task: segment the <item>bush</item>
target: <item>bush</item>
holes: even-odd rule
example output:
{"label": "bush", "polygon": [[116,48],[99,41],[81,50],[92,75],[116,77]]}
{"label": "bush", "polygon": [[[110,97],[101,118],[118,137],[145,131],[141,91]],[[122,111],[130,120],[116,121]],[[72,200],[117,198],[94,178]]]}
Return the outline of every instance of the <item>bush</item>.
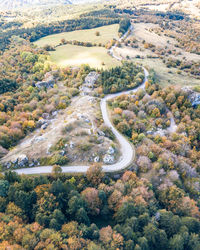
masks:
{"label": "bush", "polygon": [[105,133],[105,136],[112,140],[116,139],[115,138],[115,136],[112,131],[111,128],[107,127],[109,126],[103,125],[102,125],[100,129]]}
{"label": "bush", "polygon": [[57,153],[58,154],[56,154],[50,158],[49,163],[51,165],[64,165],[68,163],[69,161],[67,157],[68,156],[63,156]]}

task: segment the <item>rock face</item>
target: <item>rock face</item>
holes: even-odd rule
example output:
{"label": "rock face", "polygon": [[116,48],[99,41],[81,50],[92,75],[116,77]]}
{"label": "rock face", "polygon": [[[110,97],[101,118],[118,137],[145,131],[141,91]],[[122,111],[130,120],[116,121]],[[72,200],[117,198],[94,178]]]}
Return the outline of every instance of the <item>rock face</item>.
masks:
{"label": "rock face", "polygon": [[8,152],[8,150],[7,150],[1,146],[0,147],[0,158],[1,158],[7,154]]}
{"label": "rock face", "polygon": [[87,75],[83,84],[79,89],[82,93],[82,95],[90,95],[91,93],[92,88],[93,90],[94,85],[99,77],[99,74],[94,71],[92,72],[91,72]]}
{"label": "rock face", "polygon": [[99,74],[94,71],[92,72],[90,72],[85,79],[84,85],[88,87],[93,87],[93,86],[96,82],[99,77]]}
{"label": "rock face", "polygon": [[40,89],[43,88],[53,88],[55,83],[55,79],[53,75],[49,72],[45,75],[45,79],[42,81],[37,82],[35,85],[36,87]]}
{"label": "rock face", "polygon": [[185,87],[181,89],[186,92],[188,94],[188,98],[192,105],[193,108],[194,106],[194,108],[198,106],[199,104],[200,106],[200,93],[194,91],[188,87]]}

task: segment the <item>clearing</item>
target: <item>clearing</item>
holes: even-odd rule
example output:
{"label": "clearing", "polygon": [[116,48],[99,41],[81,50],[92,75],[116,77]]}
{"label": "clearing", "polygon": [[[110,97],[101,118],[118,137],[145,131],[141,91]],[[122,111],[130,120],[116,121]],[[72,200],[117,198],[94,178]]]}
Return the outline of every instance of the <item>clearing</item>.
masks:
{"label": "clearing", "polygon": [[[63,38],[66,40],[71,41],[76,40],[82,42],[88,42],[100,44],[99,43],[105,44],[114,38],[117,39],[119,38],[118,34],[119,24],[112,24],[114,25],[109,25],[97,28],[84,30],[78,30],[70,32],[65,32],[57,34],[47,36],[40,39],[33,43],[40,47],[44,46],[48,44],[53,46],[58,45]],[[100,32],[100,36],[96,36],[96,32]]]}
{"label": "clearing", "polygon": [[121,48],[115,47],[115,54],[125,59],[128,57],[132,60],[136,62],[140,63],[146,67],[154,69],[161,85],[165,86],[166,85],[174,84],[175,83],[182,86],[191,85],[199,85],[199,80],[187,73],[182,70],[181,72],[176,68],[170,67],[169,69],[158,56],[157,54],[150,49],[144,49],[143,39],[148,43],[155,45],[155,48],[160,48],[164,50],[167,46],[167,48],[172,51],[176,49],[177,55],[170,54],[168,57],[175,59],[183,60],[185,58],[190,61],[199,62],[200,60],[200,55],[195,54],[187,52],[180,48],[175,47],[176,43],[177,43],[175,39],[165,36],[161,32],[160,36],[153,31],[159,30],[159,25],[151,23],[134,23],[133,25],[134,29],[128,40],[136,39],[138,48],[133,48],[124,44],[123,43]]}
{"label": "clearing", "polygon": [[108,55],[107,51],[108,50],[102,47],[86,47],[71,45],[64,45],[62,46],[57,47],[56,51],[50,52],[50,57],[52,62],[56,63],[57,65],[61,67],[70,66],[80,66],[83,64],[87,64],[94,68],[110,68],[121,64],[120,62]]}

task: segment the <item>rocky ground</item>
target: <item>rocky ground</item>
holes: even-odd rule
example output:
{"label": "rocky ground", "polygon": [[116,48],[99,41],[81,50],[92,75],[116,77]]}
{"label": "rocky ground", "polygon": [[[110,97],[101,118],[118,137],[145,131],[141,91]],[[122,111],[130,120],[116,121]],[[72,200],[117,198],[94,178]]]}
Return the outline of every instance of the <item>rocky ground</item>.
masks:
{"label": "rocky ground", "polygon": [[56,154],[63,156],[66,156],[69,161],[70,165],[84,163],[86,164],[94,162],[102,162],[106,164],[112,164],[116,162],[119,156],[118,155],[119,150],[116,143],[109,139],[100,128],[102,124],[101,114],[99,105],[99,101],[97,98],[86,95],[84,96],[80,96],[73,98],[71,105],[64,110],[56,111],[50,115],[46,114],[43,114],[42,118],[38,123],[38,129],[36,130],[25,138],[14,148],[2,158],[1,163],[6,164],[6,168],[19,168],[27,166],[31,167],[36,166],[41,164],[40,159],[49,158]]}

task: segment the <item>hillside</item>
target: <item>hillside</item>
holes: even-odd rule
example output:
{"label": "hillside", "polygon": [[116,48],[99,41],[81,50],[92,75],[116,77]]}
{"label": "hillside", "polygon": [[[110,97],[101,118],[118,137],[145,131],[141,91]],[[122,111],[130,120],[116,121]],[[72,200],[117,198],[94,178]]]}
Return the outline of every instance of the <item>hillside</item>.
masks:
{"label": "hillside", "polygon": [[199,0],[57,0],[0,0],[0,250],[172,250],[200,250],[200,83],[200,27]]}
{"label": "hillside", "polygon": [[0,10],[14,10],[26,7],[32,7],[37,6],[44,7],[44,6],[48,7],[56,5],[64,5],[79,4],[83,4],[93,2],[97,2],[97,0],[96,1],[94,0],[2,0],[0,4]]}
{"label": "hillside", "polygon": [[49,0],[51,1],[45,0],[12,0],[3,0],[1,4],[0,2],[0,9],[11,10],[19,8],[32,6],[36,5],[40,5],[40,6],[44,5],[48,5],[63,4],[71,4],[71,1],[69,0]]}
{"label": "hillside", "polygon": [[148,1],[144,0],[116,0],[111,0],[108,4],[112,3],[112,4],[117,6],[117,8],[122,9],[143,9],[155,11],[167,12],[168,11],[175,11],[182,12],[198,19],[199,19],[200,15],[200,5],[199,0],[155,0],[157,1],[151,0]]}

